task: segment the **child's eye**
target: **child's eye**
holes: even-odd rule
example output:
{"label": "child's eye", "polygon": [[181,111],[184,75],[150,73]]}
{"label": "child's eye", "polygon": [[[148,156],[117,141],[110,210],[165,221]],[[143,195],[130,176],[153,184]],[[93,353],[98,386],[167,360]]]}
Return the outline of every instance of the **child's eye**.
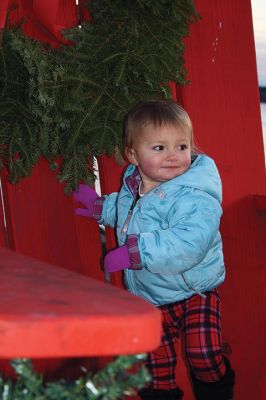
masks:
{"label": "child's eye", "polygon": [[183,144],[184,145],[179,145],[178,147],[178,151],[179,150],[183,151],[187,149],[187,145]]}
{"label": "child's eye", "polygon": [[153,149],[157,151],[161,151],[164,150],[164,146],[162,145],[156,145],[158,146],[154,146]]}

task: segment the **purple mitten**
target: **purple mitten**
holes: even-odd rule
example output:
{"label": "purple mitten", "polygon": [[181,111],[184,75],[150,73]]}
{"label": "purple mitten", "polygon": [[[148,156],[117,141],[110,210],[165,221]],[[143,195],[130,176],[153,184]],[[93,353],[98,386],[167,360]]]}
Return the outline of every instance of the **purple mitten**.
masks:
{"label": "purple mitten", "polygon": [[118,271],[123,270],[130,267],[131,266],[130,262],[128,249],[127,245],[124,245],[114,250],[109,252],[105,257],[104,260],[104,268],[106,272],[114,272]]}
{"label": "purple mitten", "polygon": [[85,206],[85,208],[76,208],[75,210],[75,214],[82,216],[89,217],[93,217],[93,211],[94,203],[99,197],[95,190],[84,184],[79,184],[78,187],[77,191],[73,193],[73,196],[76,201],[79,202]]}

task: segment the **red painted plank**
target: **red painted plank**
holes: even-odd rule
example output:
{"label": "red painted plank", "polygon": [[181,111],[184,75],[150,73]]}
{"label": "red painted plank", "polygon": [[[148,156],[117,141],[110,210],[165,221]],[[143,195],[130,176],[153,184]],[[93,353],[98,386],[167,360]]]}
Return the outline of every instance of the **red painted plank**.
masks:
{"label": "red painted plank", "polygon": [[3,29],[5,25],[6,17],[9,1],[10,0],[2,0],[0,4],[0,29]]}
{"label": "red painted plank", "polygon": [[26,357],[35,358],[114,355],[121,354],[132,354],[149,351],[158,346],[160,339],[161,316],[159,311],[145,301],[130,294],[125,291],[66,270],[19,254],[3,248],[0,251],[0,290],[2,299],[0,307],[0,358]]}
{"label": "red painted plank", "polygon": [[259,210],[257,211],[266,213],[266,195],[254,195],[254,202],[256,210]]}
{"label": "red painted plank", "polygon": [[46,261],[100,280],[104,280],[104,275],[100,266],[100,260],[102,253],[97,222],[88,219],[75,216],[74,211],[75,205],[71,196],[64,195],[64,186],[56,178],[56,173],[51,171],[48,164],[44,159],[40,159],[38,163],[34,168],[31,176],[15,185],[8,183],[5,177],[2,182],[6,201],[6,213],[10,243],[12,249],[27,255]]}
{"label": "red painted plank", "polygon": [[266,395],[264,348],[265,348],[265,313],[266,303],[264,286],[266,277],[265,262],[266,258],[265,237],[266,220],[264,214],[255,209],[253,197],[257,193],[266,195],[265,180],[265,165],[260,114],[258,86],[250,0],[239,0],[233,1],[215,0],[211,2],[196,0],[195,4],[203,20],[192,26],[191,34],[186,41],[186,62],[191,83],[182,90],[183,103],[194,123],[194,130],[200,148],[216,160],[222,177],[224,197],[223,204],[222,232],[227,273],[226,281],[221,290],[223,306],[223,338],[232,348],[231,359],[237,375],[235,400],[241,400],[245,398],[264,399]]}

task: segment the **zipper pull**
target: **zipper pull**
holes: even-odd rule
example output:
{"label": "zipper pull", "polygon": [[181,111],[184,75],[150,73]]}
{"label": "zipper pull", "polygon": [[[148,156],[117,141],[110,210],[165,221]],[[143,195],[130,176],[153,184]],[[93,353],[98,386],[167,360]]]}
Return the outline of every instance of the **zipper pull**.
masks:
{"label": "zipper pull", "polygon": [[122,234],[126,234],[128,229],[129,225],[133,212],[133,210],[129,210],[129,211],[124,224],[121,231]]}

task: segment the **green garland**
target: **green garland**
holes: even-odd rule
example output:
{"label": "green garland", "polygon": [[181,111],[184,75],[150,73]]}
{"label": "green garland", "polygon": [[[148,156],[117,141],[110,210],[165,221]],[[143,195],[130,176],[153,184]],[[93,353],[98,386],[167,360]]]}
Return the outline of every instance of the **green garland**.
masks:
{"label": "green garland", "polygon": [[127,371],[145,359],[145,355],[136,355],[134,356],[120,356],[113,362],[107,365],[105,368],[93,375],[88,372],[76,380],[71,382],[67,382],[63,380],[51,382],[45,382],[42,376],[33,370],[30,360],[24,359],[13,360],[12,365],[15,370],[17,377],[16,381],[4,380],[0,377],[0,398],[3,400],[113,400],[136,394],[137,391],[150,382],[150,377],[144,366],[138,366],[138,370],[133,373]]}
{"label": "green garland", "polygon": [[66,192],[77,186],[78,181],[92,183],[94,179],[93,170],[89,168],[88,163],[93,165],[93,158],[103,154],[110,155],[117,152],[121,145],[122,121],[129,109],[140,100],[155,98],[169,98],[170,94],[167,82],[174,81],[181,85],[187,83],[183,57],[183,38],[188,34],[189,24],[199,19],[192,0],[113,0],[93,0],[89,3],[93,23],[85,23],[80,27],[68,30],[63,34],[75,45],[71,46],[63,46],[56,50],[24,36],[20,30],[4,32],[3,46],[0,50],[0,151],[1,166],[7,166],[9,173],[9,179],[13,183],[29,174],[41,155],[49,160],[51,167],[57,169],[59,179],[66,182]]}

